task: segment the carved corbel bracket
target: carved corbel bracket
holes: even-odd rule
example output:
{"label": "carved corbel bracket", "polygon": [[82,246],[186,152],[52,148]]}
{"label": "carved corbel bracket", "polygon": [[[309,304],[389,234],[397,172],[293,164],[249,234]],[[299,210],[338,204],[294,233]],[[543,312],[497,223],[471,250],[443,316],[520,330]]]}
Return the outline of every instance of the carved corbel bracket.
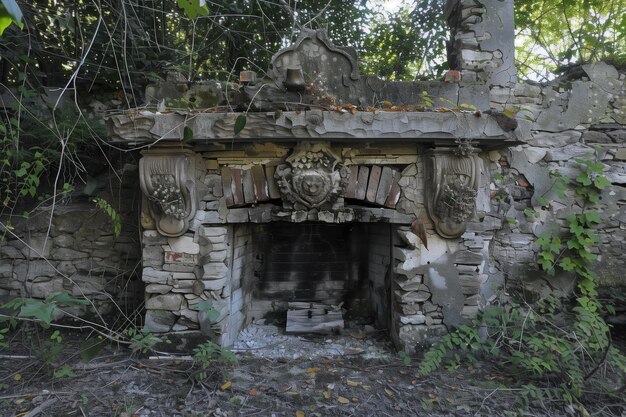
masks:
{"label": "carved corbel bracket", "polygon": [[147,200],[148,210],[155,221],[155,225],[159,233],[165,236],[172,237],[180,236],[188,230],[190,221],[195,215],[197,208],[197,197],[195,179],[195,154],[188,150],[163,148],[141,152],[143,156],[139,161],[140,179],[140,187]]}
{"label": "carved corbel bracket", "polygon": [[482,161],[479,156],[471,153],[459,154],[458,149],[450,148],[438,148],[428,151],[424,157],[426,204],[428,214],[433,223],[438,234],[445,238],[458,238],[466,231],[466,221],[474,214],[482,167]]}
{"label": "carved corbel bracket", "polygon": [[344,191],[349,181],[350,170],[341,163],[341,158],[332,152],[328,144],[301,142],[286,159],[284,164],[279,165],[276,169],[275,174],[282,197],[284,209],[306,210],[321,208],[330,209]]}

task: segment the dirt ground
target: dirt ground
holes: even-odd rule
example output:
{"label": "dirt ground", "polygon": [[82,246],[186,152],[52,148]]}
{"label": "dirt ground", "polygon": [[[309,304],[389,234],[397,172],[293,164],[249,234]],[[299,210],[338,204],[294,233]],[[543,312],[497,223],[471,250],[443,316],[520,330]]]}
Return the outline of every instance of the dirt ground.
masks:
{"label": "dirt ground", "polygon": [[[258,357],[249,352],[239,352],[237,365],[216,365],[201,373],[198,364],[184,357],[165,359],[131,354],[127,348],[108,344],[89,362],[81,360],[86,333],[63,333],[63,349],[55,354],[49,350],[49,333],[36,335],[14,335],[9,350],[0,351],[0,417],[64,416],[171,417],[278,416],[508,416],[626,416],[625,399],[590,393],[585,396],[584,407],[571,407],[554,401],[547,403],[536,402],[524,411],[520,409],[519,397],[522,383],[486,362],[454,369],[444,369],[429,378],[417,377],[418,359],[414,358],[408,363],[393,352],[383,336],[347,335],[363,344],[363,349],[327,336],[300,339],[310,347],[307,355],[294,358]],[[328,355],[324,346],[346,346],[336,355]],[[319,344],[320,355],[309,354]]]}

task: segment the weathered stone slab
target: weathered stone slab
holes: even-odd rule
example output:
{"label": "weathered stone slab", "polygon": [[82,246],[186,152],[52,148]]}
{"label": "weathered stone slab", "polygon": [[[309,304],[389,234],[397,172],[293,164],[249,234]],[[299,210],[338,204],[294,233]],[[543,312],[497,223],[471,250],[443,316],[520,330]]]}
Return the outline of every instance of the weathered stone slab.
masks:
{"label": "weathered stone slab", "polygon": [[390,190],[386,199],[383,206],[393,209],[395,209],[401,195],[401,188],[399,185],[399,183],[401,176],[400,172],[394,170],[394,176],[392,184]]}
{"label": "weathered stone slab", "polygon": [[181,236],[174,238],[168,238],[167,242],[169,246],[169,250],[175,252],[181,252],[192,255],[199,253],[199,245],[193,241],[193,237],[189,236]]}
{"label": "weathered stone slab", "polygon": [[196,254],[191,254],[183,252],[165,251],[164,254],[164,262],[168,264],[189,264],[194,265],[197,263],[198,255]]}
{"label": "weathered stone slab", "polygon": [[356,198],[356,190],[358,178],[359,165],[353,165],[348,168],[350,168],[350,176],[348,184],[344,192],[344,198]]}
{"label": "weathered stone slab", "polygon": [[377,192],[376,193],[375,202],[380,205],[384,205],[387,200],[390,191],[394,181],[394,178],[397,172],[389,167],[385,166],[382,170],[379,183]]}
{"label": "weathered stone slab", "polygon": [[167,284],[168,280],[171,276],[171,272],[165,271],[156,270],[153,268],[149,267],[143,269],[142,281],[148,283],[163,284]]}
{"label": "weathered stone slab", "polygon": [[225,227],[205,226],[200,228],[199,229],[199,233],[204,236],[209,237],[223,236],[227,234],[229,230]]}
{"label": "weathered stone slab", "polygon": [[470,265],[481,265],[484,260],[483,254],[473,252],[466,250],[460,251],[454,254],[454,262],[459,264]]}
{"label": "weathered stone slab", "polygon": [[355,194],[355,198],[361,200],[365,200],[368,185],[369,171],[369,167],[365,166],[360,166],[359,169],[356,189]]}
{"label": "weathered stone slab", "polygon": [[381,176],[382,171],[380,166],[375,165],[371,167],[366,193],[365,200],[372,203],[376,202],[376,195]]}
{"label": "weathered stone slab", "polygon": [[219,279],[225,277],[227,274],[229,269],[224,263],[220,262],[214,263],[208,263],[203,266],[203,277],[202,275],[203,280]]}
{"label": "weathered stone slab", "polygon": [[555,148],[550,150],[546,152],[545,160],[550,162],[557,161],[568,161],[573,159],[582,157],[586,155],[593,154],[594,149],[588,146],[581,144],[570,144],[572,145],[567,145],[561,148]]}
{"label": "weathered stone slab", "polygon": [[265,171],[262,165],[254,165],[251,169],[252,179],[254,186],[254,195],[256,201],[265,201],[269,200],[268,184],[265,175]]}
{"label": "weathered stone slab", "polygon": [[171,291],[173,288],[172,286],[164,284],[150,284],[145,287],[145,291],[146,293],[155,294],[165,294]]}
{"label": "weathered stone slab", "polygon": [[176,321],[177,317],[170,311],[162,310],[147,310],[145,317],[144,327],[148,330],[155,333],[162,333],[169,332]]}
{"label": "weathered stone slab", "polygon": [[256,203],[256,199],[255,195],[254,184],[252,176],[252,172],[249,168],[241,171],[242,179],[242,186],[243,190],[244,200],[246,204],[252,204]]}
{"label": "weathered stone slab", "polygon": [[146,309],[151,310],[161,310],[178,311],[184,301],[184,297],[179,294],[171,294],[166,294],[154,296],[147,299],[145,303]]}
{"label": "weathered stone slab", "polygon": [[278,185],[274,176],[275,170],[275,166],[265,166],[266,177],[268,189],[268,193],[271,199],[277,199],[281,197],[280,191]]}
{"label": "weathered stone slab", "polygon": [[235,206],[239,205],[243,205],[245,202],[243,188],[241,170],[237,168],[231,168],[232,181],[231,186],[233,197],[234,204]]}
{"label": "weathered stone slab", "polygon": [[415,325],[422,324],[426,322],[426,316],[425,316],[421,314],[414,314],[416,315],[402,316],[400,318],[400,322],[403,324],[411,324]]}
{"label": "weathered stone slab", "polygon": [[407,292],[399,290],[394,291],[397,302],[404,303],[416,303],[423,302],[429,299],[431,296],[430,292],[424,291],[413,291]]}
{"label": "weathered stone slab", "polygon": [[232,185],[232,173],[230,167],[223,167],[222,170],[222,176],[221,174],[223,192],[225,201],[227,207],[231,207],[234,206],[234,195]]}

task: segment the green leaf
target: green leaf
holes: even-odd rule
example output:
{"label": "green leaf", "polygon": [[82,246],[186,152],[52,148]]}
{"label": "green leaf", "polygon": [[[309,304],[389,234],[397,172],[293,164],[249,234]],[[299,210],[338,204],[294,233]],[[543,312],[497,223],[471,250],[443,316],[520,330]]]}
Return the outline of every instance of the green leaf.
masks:
{"label": "green leaf", "polygon": [[22,13],[20,9],[15,0],[1,0],[0,9],[0,37],[8,26],[9,27],[11,23],[15,23],[17,25],[21,28],[23,28],[22,17]]}
{"label": "green leaf", "polygon": [[48,325],[52,322],[52,317],[55,307],[53,304],[48,304],[40,300],[27,299],[19,312],[18,317],[29,318],[34,318],[40,320],[44,325]]}
{"label": "green leaf", "polygon": [[1,6],[0,9],[0,37],[7,27],[9,27],[12,22],[13,22],[12,18],[8,17],[7,15],[3,15]]}
{"label": "green leaf", "polygon": [[2,5],[8,15],[17,23],[21,22],[23,15],[21,10],[19,6],[15,0],[1,0]]}
{"label": "green leaf", "polygon": [[234,129],[234,134],[237,135],[245,128],[247,120],[246,115],[242,114],[237,117],[235,122]]}
{"label": "green leaf", "polygon": [[71,377],[75,377],[76,375],[70,367],[66,366],[63,367],[58,369],[54,371],[54,377],[56,378]]}
{"label": "green leaf", "polygon": [[586,221],[586,223],[590,224],[593,223],[600,224],[601,222],[598,212],[592,211],[585,213]]}
{"label": "green leaf", "polygon": [[588,172],[581,172],[576,179],[576,181],[585,186],[591,185],[592,182],[587,173]]}
{"label": "green leaf", "polygon": [[206,313],[208,318],[210,321],[214,321],[218,319],[220,314],[217,310],[213,308],[213,306],[211,302],[207,300],[197,303],[196,307],[198,311]]}
{"label": "green leaf", "polygon": [[177,0],[178,6],[183,9],[185,15],[191,19],[195,19],[199,16],[203,16],[207,15],[209,11],[204,1],[200,0]]}
{"label": "green leaf", "polygon": [[594,180],[594,185],[599,189],[603,189],[607,186],[611,184],[609,180],[605,177],[601,176],[597,176]]}
{"label": "green leaf", "polygon": [[46,298],[46,302],[50,303],[54,303],[68,306],[77,305],[86,305],[90,304],[89,300],[73,297],[66,293],[58,293],[50,295]]}

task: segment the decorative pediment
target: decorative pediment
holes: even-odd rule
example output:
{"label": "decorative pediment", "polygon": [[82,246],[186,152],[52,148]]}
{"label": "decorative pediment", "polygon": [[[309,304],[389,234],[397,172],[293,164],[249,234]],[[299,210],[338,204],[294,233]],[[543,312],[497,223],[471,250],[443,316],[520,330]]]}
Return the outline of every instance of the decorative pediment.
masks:
{"label": "decorative pediment", "polygon": [[479,186],[482,161],[479,156],[471,153],[459,154],[458,149],[448,148],[432,149],[425,157],[425,170],[426,204],[429,216],[433,223],[438,234],[445,238],[456,238],[462,235],[466,229],[466,221],[474,215],[477,191]]}
{"label": "decorative pediment", "polygon": [[163,150],[145,151],[139,163],[140,175],[140,187],[147,199],[149,212],[155,221],[155,225],[160,234],[170,237],[180,236],[188,230],[190,221],[195,215],[197,208],[197,201],[194,174],[194,164],[193,151],[165,149]]}
{"label": "decorative pediment", "polygon": [[319,143],[313,144],[304,142],[295,148],[292,154],[286,158],[285,163],[278,166],[275,173],[285,208],[300,210],[304,209],[329,208],[334,204],[347,186],[351,171],[341,163],[339,157],[331,152],[327,144]]}
{"label": "decorative pediment", "polygon": [[301,72],[304,83],[315,89],[323,89],[315,93],[329,96],[341,101],[349,98],[351,92],[355,94],[359,86],[357,82],[360,78],[355,49],[348,47],[336,47],[328,38],[325,30],[317,30],[303,29],[295,43],[277,52],[272,58],[269,71],[270,75],[278,87],[289,87],[290,74]]}

